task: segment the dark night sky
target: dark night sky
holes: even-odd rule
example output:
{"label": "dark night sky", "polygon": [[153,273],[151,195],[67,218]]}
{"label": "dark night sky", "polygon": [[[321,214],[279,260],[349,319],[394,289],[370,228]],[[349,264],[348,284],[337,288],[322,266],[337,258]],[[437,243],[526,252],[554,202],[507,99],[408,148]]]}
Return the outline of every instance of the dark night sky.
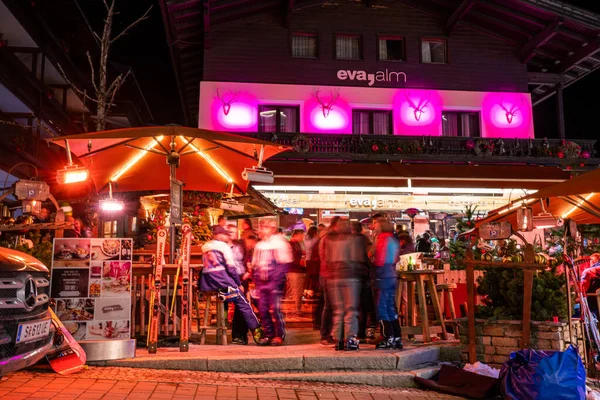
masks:
{"label": "dark night sky", "polygon": [[[181,107],[158,0],[138,0],[134,1],[116,0],[121,14],[116,17],[115,32],[136,19],[151,5],[153,6],[150,17],[131,31],[129,35],[114,44],[111,60],[132,66],[155,118],[154,124],[183,123]],[[564,90],[567,136],[571,138],[599,139],[597,116],[600,111],[600,99],[593,93],[600,88],[600,72],[595,72]],[[536,137],[557,137],[556,105],[554,96],[534,108],[535,127]],[[85,12],[89,16],[91,24],[100,31],[104,12],[101,0],[80,0]],[[600,0],[562,0],[577,6],[600,14]]]}

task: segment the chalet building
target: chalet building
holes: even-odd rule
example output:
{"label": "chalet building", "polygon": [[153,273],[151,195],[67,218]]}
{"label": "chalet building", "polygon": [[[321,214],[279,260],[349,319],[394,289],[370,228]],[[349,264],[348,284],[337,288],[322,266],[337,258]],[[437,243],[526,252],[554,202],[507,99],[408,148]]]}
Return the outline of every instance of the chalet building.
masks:
{"label": "chalet building", "polygon": [[565,139],[562,90],[600,67],[600,16],[555,0],[334,0],[238,1],[162,0],[161,5],[187,123],[202,128],[239,133],[288,145],[294,150],[278,155],[266,165],[276,176],[273,185],[255,183],[255,187],[281,206],[314,219],[325,220],[333,215],[349,215],[355,219],[376,209],[399,212],[414,207],[429,212],[430,222],[435,214],[460,212],[468,204],[478,205],[481,211],[493,209],[524,193],[568,178],[573,171],[595,168],[600,162],[595,153],[595,140],[544,140],[544,132],[536,131],[533,120],[536,105],[557,95],[558,132]]}
{"label": "chalet building", "polygon": [[[85,132],[84,122],[88,124],[89,130],[93,130],[94,122],[89,116],[92,105],[89,100],[84,104],[82,95],[71,88],[70,82],[82,92],[93,93],[86,50],[94,57],[100,52],[99,46],[76,0],[41,1],[0,0],[0,122],[0,133],[3,139],[0,143],[0,170],[8,171],[19,162],[30,162],[41,171],[50,171],[48,176],[39,176],[51,185],[52,192],[59,197],[60,185],[55,185],[56,170],[65,167],[66,153],[57,146],[49,146],[42,140],[50,136],[66,135]],[[130,76],[119,92],[107,121],[107,129],[142,125],[152,121],[152,116],[134,76]],[[12,175],[19,177],[30,177],[31,172],[28,166],[22,166],[11,171]],[[128,68],[120,65],[111,65],[109,74],[116,74]]]}

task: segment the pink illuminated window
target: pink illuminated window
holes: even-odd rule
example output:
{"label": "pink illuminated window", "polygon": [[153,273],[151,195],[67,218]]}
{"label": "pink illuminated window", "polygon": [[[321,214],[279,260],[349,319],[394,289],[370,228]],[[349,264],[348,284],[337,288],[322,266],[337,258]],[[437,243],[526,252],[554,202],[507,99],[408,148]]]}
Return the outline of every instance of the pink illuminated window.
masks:
{"label": "pink illuminated window", "polygon": [[358,60],[362,59],[361,39],[360,35],[344,34],[338,34],[335,38],[336,59],[353,60]]}
{"label": "pink illuminated window", "polygon": [[353,134],[363,134],[386,135],[392,134],[392,113],[388,110],[353,110],[352,116],[353,120]]}
{"label": "pink illuminated window", "polygon": [[293,33],[292,36],[291,47],[292,45],[292,57],[297,58],[318,58],[317,35],[312,33]]}
{"label": "pink illuminated window", "polygon": [[274,106],[262,105],[258,107],[259,115],[258,122],[259,120],[258,128],[259,132],[300,132],[299,115],[299,106],[282,106],[278,105]]}
{"label": "pink illuminated window", "polygon": [[442,39],[421,39],[421,62],[426,63],[447,64],[447,44],[446,40]]}
{"label": "pink illuminated window", "polygon": [[442,135],[449,137],[480,137],[480,116],[478,112],[450,112],[444,111],[442,114]]}

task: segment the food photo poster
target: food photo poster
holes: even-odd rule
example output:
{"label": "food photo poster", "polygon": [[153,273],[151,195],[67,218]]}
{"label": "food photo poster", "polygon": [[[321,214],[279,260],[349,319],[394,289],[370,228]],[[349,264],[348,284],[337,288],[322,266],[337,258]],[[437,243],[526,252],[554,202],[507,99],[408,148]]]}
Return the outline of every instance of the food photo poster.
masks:
{"label": "food photo poster", "polygon": [[126,339],[130,337],[132,262],[133,239],[112,238],[101,239],[59,238],[54,240],[51,279],[51,296],[55,301],[55,310],[57,315],[76,340],[103,340]]}

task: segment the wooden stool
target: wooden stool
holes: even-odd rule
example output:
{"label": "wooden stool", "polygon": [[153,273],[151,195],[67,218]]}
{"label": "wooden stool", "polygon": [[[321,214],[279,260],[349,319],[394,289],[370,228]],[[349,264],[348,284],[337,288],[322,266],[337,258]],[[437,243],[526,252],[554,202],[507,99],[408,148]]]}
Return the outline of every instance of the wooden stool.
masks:
{"label": "wooden stool", "polygon": [[[218,345],[227,345],[227,329],[225,315],[224,303],[219,299],[217,291],[201,292],[205,297],[205,304],[203,325],[199,327],[200,335],[200,344],[205,345],[206,333],[207,330],[216,330],[216,339]],[[213,295],[216,300],[215,306],[216,310],[215,312],[216,316],[216,325],[210,325],[211,321],[211,303]]]}
{"label": "wooden stool", "polygon": [[[447,298],[449,309],[450,307],[450,314],[451,320],[444,319],[444,323],[452,326],[455,338],[460,340],[458,323],[456,321],[456,315],[453,296],[453,290],[457,288],[457,285],[454,283],[446,283],[444,284],[437,284],[436,288],[438,292],[441,292],[440,299],[442,312],[445,317],[445,307],[444,303],[446,298]],[[443,295],[446,294],[446,296]]]}

